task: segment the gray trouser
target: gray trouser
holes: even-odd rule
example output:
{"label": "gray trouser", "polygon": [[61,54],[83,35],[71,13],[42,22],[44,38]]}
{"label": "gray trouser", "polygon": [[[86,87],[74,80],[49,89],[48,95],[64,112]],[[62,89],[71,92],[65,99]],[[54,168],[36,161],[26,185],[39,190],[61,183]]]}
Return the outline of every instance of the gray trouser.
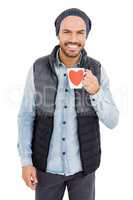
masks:
{"label": "gray trouser", "polygon": [[66,185],[68,192],[69,200],[95,200],[95,172],[92,173],[85,176],[82,175],[82,172],[79,172],[73,175],[67,176],[55,174],[47,172],[44,172],[37,170],[37,174],[38,182],[35,192],[35,200],[62,200],[65,191]]}

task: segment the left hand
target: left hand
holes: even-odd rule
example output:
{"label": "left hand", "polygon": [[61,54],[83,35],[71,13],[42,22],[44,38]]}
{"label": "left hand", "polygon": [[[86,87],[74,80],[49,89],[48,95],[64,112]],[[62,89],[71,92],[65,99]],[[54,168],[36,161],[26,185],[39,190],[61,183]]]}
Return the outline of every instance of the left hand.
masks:
{"label": "left hand", "polygon": [[100,86],[96,77],[92,72],[92,71],[87,69],[86,72],[86,73],[82,81],[82,84],[83,86],[87,91],[88,92],[92,95],[98,92],[100,88]]}

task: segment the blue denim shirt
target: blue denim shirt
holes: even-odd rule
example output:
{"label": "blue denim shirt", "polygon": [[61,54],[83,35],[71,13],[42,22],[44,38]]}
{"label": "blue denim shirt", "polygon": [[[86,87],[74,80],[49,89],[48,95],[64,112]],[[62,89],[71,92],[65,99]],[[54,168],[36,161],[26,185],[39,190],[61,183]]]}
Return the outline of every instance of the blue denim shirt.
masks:
{"label": "blue denim shirt", "polygon": [[[62,63],[60,61],[57,53],[57,61],[55,65],[55,68],[58,79],[58,88],[56,98],[56,107],[54,115],[54,122],[53,133],[51,138],[46,171],[53,173],[66,175],[66,176],[74,174],[82,170],[82,166],[80,157],[79,144],[77,132],[77,126],[75,106],[75,99],[74,90],[69,87],[68,80],[66,74],[67,67]],[[24,90],[24,93],[20,108],[18,115],[18,141],[17,146],[21,161],[21,165],[23,166],[32,164],[32,160],[31,156],[32,152],[31,147],[32,135],[33,125],[33,121],[35,117],[35,97],[34,95],[35,91],[33,75],[33,67],[31,67],[28,74]],[[109,80],[104,68],[101,66],[101,89],[94,95],[90,95],[91,102],[101,122],[102,122],[109,128],[113,128],[117,125],[119,116],[119,112],[113,100],[109,87]],[[77,67],[76,63],[73,67]],[[67,92],[64,90],[67,89]]]}

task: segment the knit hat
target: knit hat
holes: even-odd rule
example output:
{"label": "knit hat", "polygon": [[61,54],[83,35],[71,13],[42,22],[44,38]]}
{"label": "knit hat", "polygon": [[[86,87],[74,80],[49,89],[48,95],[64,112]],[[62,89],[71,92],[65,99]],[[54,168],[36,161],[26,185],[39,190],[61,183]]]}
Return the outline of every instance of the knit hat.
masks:
{"label": "knit hat", "polygon": [[88,36],[89,32],[91,29],[91,21],[89,17],[82,11],[79,9],[75,8],[72,8],[68,9],[64,11],[57,17],[55,21],[56,35],[58,35],[60,27],[60,25],[63,19],[68,16],[77,16],[81,17],[84,21],[86,25],[86,39]]}

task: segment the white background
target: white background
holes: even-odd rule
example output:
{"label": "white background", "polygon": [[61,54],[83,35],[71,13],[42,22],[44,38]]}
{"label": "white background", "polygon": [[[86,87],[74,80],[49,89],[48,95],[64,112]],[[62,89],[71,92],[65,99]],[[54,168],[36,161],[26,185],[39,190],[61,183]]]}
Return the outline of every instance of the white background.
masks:
{"label": "white background", "polygon": [[[50,0],[46,1],[42,0],[5,0],[0,2],[0,93],[0,138],[0,189],[1,193],[0,199],[17,199],[21,200],[25,199],[34,200],[34,192],[26,186],[21,177],[21,168],[17,150],[17,137],[18,133],[17,124],[17,116],[22,96],[27,73],[30,67],[33,63],[35,59],[51,52],[52,48],[59,42],[55,36],[54,19],[65,9],[75,7],[79,8],[86,12],[92,21],[92,29],[87,40],[86,47],[89,56],[93,57],[100,61],[105,68],[110,79],[110,86],[115,101],[120,112],[120,117],[119,124],[115,129],[110,130],[101,123],[102,151],[102,158],[100,167],[96,173],[96,200],[128,200],[133,199],[132,185],[133,173],[133,154],[132,141],[133,137],[132,118],[132,87],[133,81],[132,69],[133,65],[132,56],[133,35],[132,18],[133,18],[131,1],[127,0],[113,0],[109,1],[105,0],[94,0],[90,1],[76,0],[62,0],[54,1]],[[68,200],[67,189],[63,199]]]}

